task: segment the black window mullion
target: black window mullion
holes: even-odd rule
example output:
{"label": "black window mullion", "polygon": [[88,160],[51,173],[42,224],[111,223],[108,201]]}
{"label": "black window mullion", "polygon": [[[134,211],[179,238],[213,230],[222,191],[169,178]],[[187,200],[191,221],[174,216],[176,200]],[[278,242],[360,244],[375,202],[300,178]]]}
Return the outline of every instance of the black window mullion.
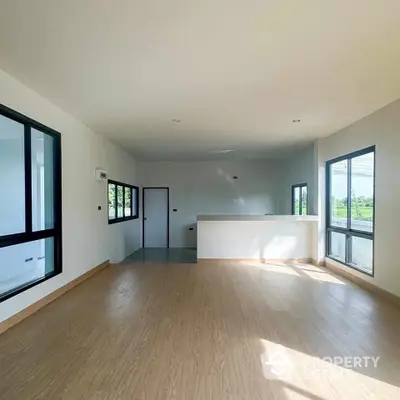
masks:
{"label": "black window mullion", "polygon": [[53,253],[54,268],[56,273],[62,273],[62,181],[61,183],[62,168],[61,137],[55,136],[52,143],[53,147],[53,180],[54,196],[53,205],[54,227],[55,232],[54,239],[54,255]]}
{"label": "black window mullion", "polygon": [[137,215],[134,215],[133,210],[133,189],[131,186],[130,191],[131,191],[130,202],[131,216],[134,217]]}
{"label": "black window mullion", "polygon": [[117,221],[118,217],[118,211],[117,207],[118,203],[117,199],[118,195],[118,186],[117,184],[113,185],[115,186],[115,194],[114,198],[115,214],[115,218]]}
{"label": "black window mullion", "polygon": [[292,192],[291,201],[292,211],[292,215],[295,215],[295,188],[296,187],[292,186]]}
{"label": "black window mullion", "polygon": [[124,184],[122,192],[122,204],[123,208],[122,213],[122,218],[125,218],[125,193],[126,187]]}
{"label": "black window mullion", "polygon": [[[327,163],[326,167],[325,176],[325,180],[326,188],[325,186],[326,206],[326,216],[325,220],[326,224],[326,228],[329,228],[331,225],[331,164]],[[329,248],[327,239],[326,246],[328,250]]]}
{"label": "black window mullion", "polygon": [[24,149],[25,187],[25,233],[32,233],[32,159],[31,136],[31,128],[28,124],[24,124]]}
{"label": "black window mullion", "polygon": [[351,230],[351,208],[352,204],[351,183],[351,159],[348,159],[347,162],[347,229]]}
{"label": "black window mullion", "polygon": [[[347,230],[350,231],[351,227],[352,206],[351,177],[351,171],[352,165],[350,157],[347,161]],[[347,234],[346,237],[346,245],[345,252],[346,258],[345,262],[350,264],[352,248],[351,250],[352,243],[351,238],[349,234]]]}
{"label": "black window mullion", "polygon": [[[135,196],[135,207],[134,211],[135,213],[135,217],[138,218],[139,216],[139,189],[140,188],[136,187],[132,189],[134,190],[133,191]],[[133,209],[133,203],[132,205],[132,211]],[[133,197],[133,192],[132,194],[132,199]]]}
{"label": "black window mullion", "polygon": [[302,213],[302,197],[303,195],[302,186],[298,186],[299,194],[299,202],[300,200],[299,209],[299,214],[301,217]]}
{"label": "black window mullion", "polygon": [[336,227],[327,227],[327,231],[330,232],[335,232],[345,234],[349,234],[349,235],[371,240],[373,239],[373,235],[372,233],[355,230],[347,230],[346,228]]}
{"label": "black window mullion", "polygon": [[0,236],[0,248],[6,247],[19,244],[26,243],[39,240],[53,237],[56,238],[57,232],[55,229],[48,229],[46,230],[36,231],[29,234],[25,233],[21,233],[4,236]]}

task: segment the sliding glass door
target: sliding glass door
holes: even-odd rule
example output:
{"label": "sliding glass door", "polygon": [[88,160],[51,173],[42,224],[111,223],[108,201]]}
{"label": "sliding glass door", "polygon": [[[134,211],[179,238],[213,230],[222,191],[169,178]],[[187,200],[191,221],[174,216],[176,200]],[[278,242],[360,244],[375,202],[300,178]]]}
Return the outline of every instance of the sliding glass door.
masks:
{"label": "sliding glass door", "polygon": [[327,256],[353,268],[357,269],[373,276],[373,251],[374,229],[375,179],[375,148],[374,146],[328,161],[326,166],[327,198]]}
{"label": "sliding glass door", "polygon": [[62,268],[61,241],[61,139],[60,134],[12,110],[0,105],[0,266],[0,302],[60,273]]}

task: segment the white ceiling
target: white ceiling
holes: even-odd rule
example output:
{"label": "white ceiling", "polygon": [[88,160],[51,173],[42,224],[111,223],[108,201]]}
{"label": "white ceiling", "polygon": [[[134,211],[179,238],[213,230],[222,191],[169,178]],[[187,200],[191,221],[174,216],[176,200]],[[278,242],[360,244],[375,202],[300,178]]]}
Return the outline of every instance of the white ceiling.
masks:
{"label": "white ceiling", "polygon": [[[88,125],[142,159],[210,159],[222,157],[246,157],[279,156],[318,137],[328,135],[400,97],[400,0],[98,0],[0,0],[0,67]],[[236,150],[219,154],[214,150]]]}

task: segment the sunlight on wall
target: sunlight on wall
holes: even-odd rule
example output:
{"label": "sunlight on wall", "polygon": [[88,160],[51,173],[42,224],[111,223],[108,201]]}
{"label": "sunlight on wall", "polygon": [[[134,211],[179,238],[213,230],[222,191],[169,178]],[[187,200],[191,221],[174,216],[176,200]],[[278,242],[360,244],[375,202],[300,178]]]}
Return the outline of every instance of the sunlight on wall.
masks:
{"label": "sunlight on wall", "polygon": [[235,199],[232,201],[236,204],[243,205],[245,204],[245,200],[241,197]]}
{"label": "sunlight on wall", "polygon": [[260,248],[260,258],[264,258],[264,254],[273,254],[273,258],[290,258],[294,253],[294,249],[296,248],[297,240],[296,236],[276,236],[267,244]]}
{"label": "sunlight on wall", "polygon": [[218,168],[217,171],[218,176],[219,176],[223,177],[226,181],[230,183],[234,183],[234,180],[232,176],[231,176],[220,168]]}

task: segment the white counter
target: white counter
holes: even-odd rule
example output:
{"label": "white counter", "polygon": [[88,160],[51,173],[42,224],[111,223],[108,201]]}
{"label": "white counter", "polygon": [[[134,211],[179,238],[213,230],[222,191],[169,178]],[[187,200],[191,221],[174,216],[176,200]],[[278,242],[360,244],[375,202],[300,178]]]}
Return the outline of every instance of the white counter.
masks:
{"label": "white counter", "polygon": [[197,233],[198,239],[197,247],[198,259],[241,259],[286,260],[310,260],[313,256],[313,244],[317,227],[318,216],[266,215],[199,215],[197,223]]}

